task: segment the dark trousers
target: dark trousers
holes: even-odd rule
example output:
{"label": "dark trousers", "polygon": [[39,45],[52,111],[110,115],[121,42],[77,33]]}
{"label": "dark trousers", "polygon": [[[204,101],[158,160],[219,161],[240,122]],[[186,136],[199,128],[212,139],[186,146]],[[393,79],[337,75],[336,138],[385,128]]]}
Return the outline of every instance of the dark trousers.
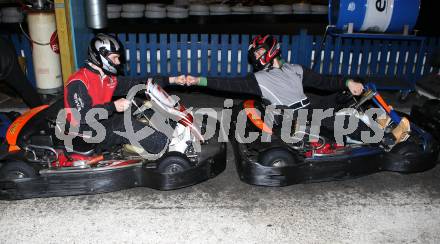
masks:
{"label": "dark trousers", "polygon": [[8,86],[12,87],[22,98],[25,103],[31,108],[36,107],[42,104],[41,98],[34,88],[27,79],[20,67],[17,59],[15,50],[13,46],[10,42],[0,38],[0,80],[4,80]]}
{"label": "dark trousers", "polygon": [[[117,131],[125,132],[124,117],[123,113],[115,113],[108,118],[107,120],[98,121],[105,127],[106,131],[105,139],[99,145],[100,150],[108,150],[112,148],[117,145],[128,144],[132,144],[128,138],[122,136],[115,133]],[[153,133],[149,135],[142,135],[143,139],[139,140],[139,144],[143,147],[143,149],[150,153],[157,153],[162,152],[163,148],[167,146],[169,140],[165,134],[152,128]],[[132,118],[132,123],[134,132],[137,132],[146,126],[146,125],[140,122],[134,118]],[[88,130],[89,131],[94,131],[87,125],[81,125],[80,131]],[[93,132],[94,135],[97,132]]]}
{"label": "dark trousers", "polygon": [[[311,116],[313,109],[321,109],[325,110],[330,108],[334,108],[334,113],[338,112],[343,106],[337,103],[336,98],[336,94],[328,96],[320,97],[313,97],[309,98],[311,102],[308,108],[309,110],[309,116]],[[361,131],[368,131],[372,133],[372,129],[363,122],[364,121],[359,120],[356,130],[349,135],[352,139],[356,140],[361,141]],[[322,127],[329,131],[334,131],[335,125],[335,116],[324,118],[321,122]],[[347,117],[345,120],[344,128],[347,128],[349,119]]]}

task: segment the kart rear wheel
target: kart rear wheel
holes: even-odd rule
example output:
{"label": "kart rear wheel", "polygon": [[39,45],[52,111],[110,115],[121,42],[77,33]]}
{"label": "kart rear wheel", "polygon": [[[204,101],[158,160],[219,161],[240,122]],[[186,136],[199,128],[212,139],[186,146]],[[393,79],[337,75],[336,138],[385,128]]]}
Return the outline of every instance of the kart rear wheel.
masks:
{"label": "kart rear wheel", "polygon": [[399,143],[392,148],[391,152],[397,154],[401,155],[406,158],[412,158],[410,159],[417,158],[422,152],[422,148],[414,142],[410,141],[406,141]]}
{"label": "kart rear wheel", "polygon": [[190,162],[186,159],[180,156],[170,156],[165,158],[161,161],[160,162],[157,169],[160,173],[171,174],[179,173],[189,169],[191,166]]}
{"label": "kart rear wheel", "polygon": [[279,148],[274,148],[276,149],[271,149],[264,152],[260,154],[259,159],[259,163],[264,166],[273,167],[283,167],[291,165],[294,165],[296,161],[294,157],[291,152],[285,149]]}
{"label": "kart rear wheel", "polygon": [[33,167],[28,164],[24,162],[16,161],[17,162],[13,162],[5,163],[0,169],[0,179],[13,180],[17,179],[32,178],[36,177],[36,171]]}

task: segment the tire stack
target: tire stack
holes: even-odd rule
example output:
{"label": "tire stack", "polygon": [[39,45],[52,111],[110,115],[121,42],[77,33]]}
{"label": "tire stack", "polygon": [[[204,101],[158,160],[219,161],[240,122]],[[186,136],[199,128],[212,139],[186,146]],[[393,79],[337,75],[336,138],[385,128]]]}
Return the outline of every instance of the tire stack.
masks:
{"label": "tire stack", "polygon": [[209,16],[209,6],[205,4],[191,4],[189,7],[189,15],[191,20],[199,24],[203,24],[207,22],[208,22]]}
{"label": "tire stack", "polygon": [[188,8],[184,7],[186,6],[174,5],[169,5],[166,7],[167,11],[167,17],[169,18],[174,22],[179,23],[188,18]]}
{"label": "tire stack", "polygon": [[146,4],[142,4],[130,3],[128,4],[123,4],[122,7],[122,11],[121,16],[122,18],[131,19],[135,19],[142,18],[144,17],[145,5]]}
{"label": "tire stack", "polygon": [[6,23],[19,23],[23,21],[23,14],[19,8],[15,7],[5,7],[7,8],[2,8],[0,12],[1,12],[1,22]]}
{"label": "tire stack", "polygon": [[159,22],[167,17],[166,8],[167,7],[163,4],[159,3],[148,3],[150,4],[146,4],[145,16],[148,20],[149,19],[154,22]]}
{"label": "tire stack", "polygon": [[117,19],[121,17],[121,14],[122,6],[117,4],[107,4],[107,18],[110,19]]}

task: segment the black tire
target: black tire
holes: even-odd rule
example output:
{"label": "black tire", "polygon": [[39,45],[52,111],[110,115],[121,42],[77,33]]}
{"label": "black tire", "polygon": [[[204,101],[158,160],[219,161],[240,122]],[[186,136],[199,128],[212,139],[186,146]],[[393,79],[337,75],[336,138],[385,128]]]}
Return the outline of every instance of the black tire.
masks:
{"label": "black tire", "polygon": [[276,149],[271,149],[264,152],[259,155],[259,163],[264,166],[273,167],[283,167],[291,165],[294,165],[296,162],[294,155],[289,151],[286,149],[278,148],[274,148]]}
{"label": "black tire", "polygon": [[173,174],[182,172],[191,168],[191,166],[190,162],[186,159],[180,156],[168,156],[160,161],[158,165],[157,169],[159,173],[169,174]]}
{"label": "black tire", "polygon": [[27,163],[23,162],[15,161],[17,162],[12,162],[4,163],[2,167],[0,169],[0,179],[12,180],[17,179],[32,178],[36,177],[37,174],[35,169]]}
{"label": "black tire", "polygon": [[422,148],[417,143],[410,141],[406,141],[399,143],[392,148],[391,152],[403,156],[404,158],[413,159],[418,157],[422,152]]}

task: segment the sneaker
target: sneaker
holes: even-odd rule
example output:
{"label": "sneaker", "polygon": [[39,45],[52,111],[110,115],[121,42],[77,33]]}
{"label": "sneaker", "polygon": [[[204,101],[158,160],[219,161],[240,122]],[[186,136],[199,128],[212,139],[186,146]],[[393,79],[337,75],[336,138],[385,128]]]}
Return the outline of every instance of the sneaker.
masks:
{"label": "sneaker", "polygon": [[395,142],[396,144],[404,141],[408,139],[410,130],[410,123],[408,119],[404,117],[403,117],[400,122],[399,125],[392,130],[392,134],[393,134],[396,140]]}
{"label": "sneaker", "polygon": [[380,125],[378,126],[382,129],[384,129],[389,126],[389,125],[391,121],[391,117],[386,114],[384,114],[382,115],[376,119],[376,122]]}

